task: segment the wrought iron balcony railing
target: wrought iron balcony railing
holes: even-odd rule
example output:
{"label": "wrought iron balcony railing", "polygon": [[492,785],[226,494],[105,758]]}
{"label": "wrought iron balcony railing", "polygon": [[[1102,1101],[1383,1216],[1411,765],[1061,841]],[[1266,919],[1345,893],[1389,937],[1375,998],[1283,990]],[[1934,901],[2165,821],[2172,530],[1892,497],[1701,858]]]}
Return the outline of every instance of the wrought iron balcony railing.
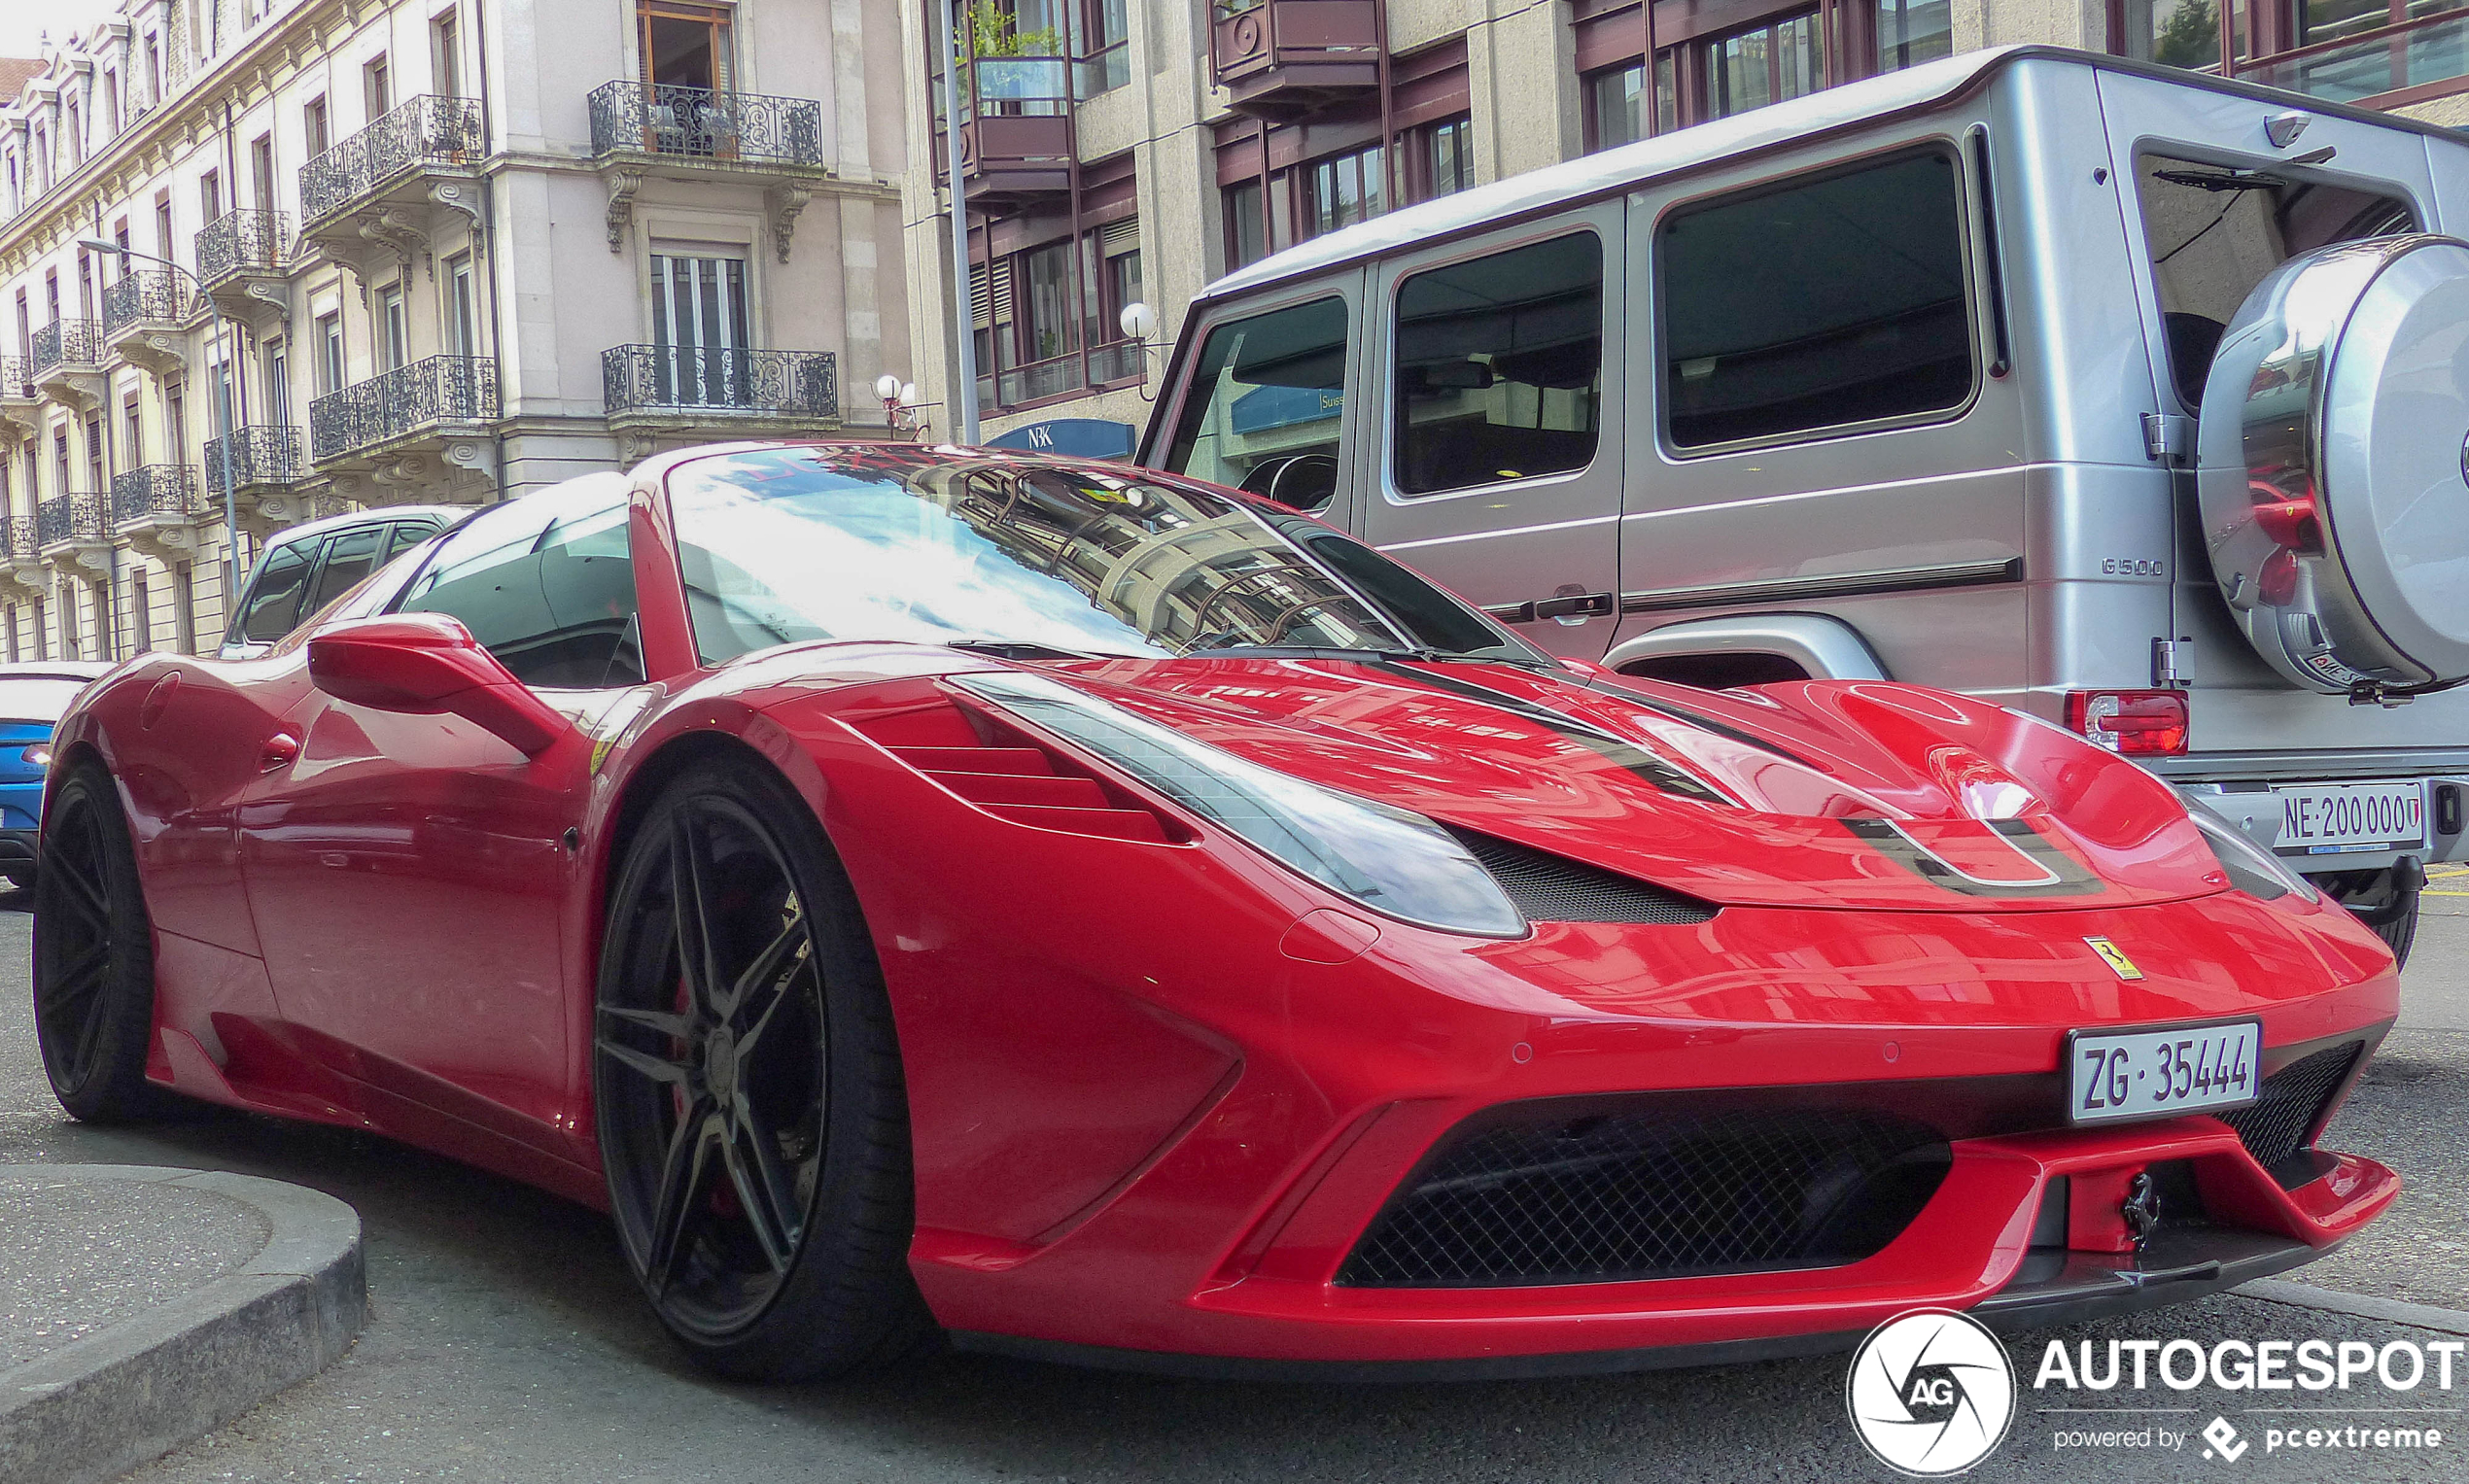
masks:
{"label": "wrought iron balcony railing", "polygon": [[835,419],[840,411],[834,353],[646,345],[624,345],[603,352],[605,405],[608,414],[747,415],[815,419]]}
{"label": "wrought iron balcony railing", "polygon": [[39,501],[36,509],[35,537],[41,547],[76,539],[102,539],[106,537],[105,515],[108,498],[100,493],[71,493]]}
{"label": "wrought iron balcony railing", "polygon": [[487,422],[499,417],[498,364],[492,358],[436,356],[389,371],[314,399],[309,406],[311,459],[322,461],[405,436],[441,422]]}
{"label": "wrought iron balcony railing", "polygon": [[245,270],[277,271],[288,263],[291,232],[288,216],[278,211],[237,210],[227,213],[196,234],[194,240],[198,278],[210,286]]}
{"label": "wrought iron balcony railing", "polygon": [[29,364],[24,359],[14,356],[0,357],[0,397],[29,397],[33,396]]}
{"label": "wrought iron balcony railing", "polygon": [[[297,426],[255,426],[238,429],[228,437],[230,480],[238,487],[288,484],[305,477],[302,431]],[[226,492],[223,437],[205,443],[202,466],[206,489],[218,498]]]}
{"label": "wrought iron balcony railing", "polygon": [[823,162],[820,103],[817,100],[752,94],[679,86],[612,81],[594,89],[587,98],[594,154],[640,152],[687,158],[821,166]]}
{"label": "wrought iron balcony railing", "polygon": [[112,479],[111,505],[112,523],[117,530],[155,517],[194,515],[202,510],[199,474],[194,467],[177,465],[153,465],[122,472]]}
{"label": "wrought iron balcony railing", "polygon": [[186,315],[190,297],[177,275],[167,270],[156,269],[127,272],[106,289],[104,296],[104,326],[107,338],[140,325],[177,325]]}
{"label": "wrought iron balcony railing", "polygon": [[36,558],[39,554],[39,544],[34,522],[21,517],[8,519],[0,528],[0,536],[5,536],[5,554],[11,561]]}
{"label": "wrought iron balcony railing", "polygon": [[34,331],[31,338],[30,377],[38,380],[49,371],[63,364],[83,366],[100,365],[103,340],[100,324],[92,320],[57,320]]}
{"label": "wrought iron balcony railing", "polygon": [[456,165],[477,162],[487,152],[478,100],[424,95],[408,100],[303,165],[300,178],[302,218],[312,223],[336,213],[368,196],[396,177],[420,165]]}

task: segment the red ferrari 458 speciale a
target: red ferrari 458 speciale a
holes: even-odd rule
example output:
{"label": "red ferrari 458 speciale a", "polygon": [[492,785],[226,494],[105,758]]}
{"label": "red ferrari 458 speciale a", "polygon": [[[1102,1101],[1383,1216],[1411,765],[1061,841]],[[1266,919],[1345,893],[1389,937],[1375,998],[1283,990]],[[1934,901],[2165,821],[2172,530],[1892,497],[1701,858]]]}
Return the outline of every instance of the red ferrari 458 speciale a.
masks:
{"label": "red ferrari 458 speciale a", "polygon": [[609,1208],[647,1300],[689,1351],[740,1377],[825,1376],[936,1336],[975,1349],[1216,1374],[1542,1374],[1818,1351],[1918,1305],[2034,1325],[2195,1296],[2323,1253],[2395,1197],[2391,1171],[2314,1144],[2397,1012],[2397,976],[2384,945],[2227,825],[2119,757],[2000,706],[1892,683],[1809,681],[1709,692],[1564,665],[1346,535],[1254,498],[1131,467],[937,447],[828,445],[694,449],[491,507],[382,569],[256,660],[143,655],[92,687],[60,724],[43,823],[34,987],[42,1047],[61,1102],[80,1119],[136,1118],[168,1093],[383,1132]]}

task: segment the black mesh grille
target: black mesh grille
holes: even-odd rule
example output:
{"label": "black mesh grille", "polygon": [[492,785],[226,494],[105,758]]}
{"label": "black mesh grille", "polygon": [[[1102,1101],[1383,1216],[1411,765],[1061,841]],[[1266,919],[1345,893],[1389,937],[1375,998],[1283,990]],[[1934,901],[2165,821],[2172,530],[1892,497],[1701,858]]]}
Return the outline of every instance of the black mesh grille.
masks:
{"label": "black mesh grille", "polygon": [[2356,1042],[2313,1053],[2262,1079],[2256,1104],[2217,1115],[2237,1132],[2249,1155],[2268,1170],[2300,1152],[2323,1112],[2327,1102],[2346,1081],[2362,1048]]}
{"label": "black mesh grille", "polygon": [[1836,1110],[1749,1110],[1678,1114],[1662,1111],[1572,1117],[1538,1104],[1524,1119],[1484,1118],[1481,1126],[1455,1135],[1374,1223],[1339,1273],[1339,1283],[1369,1287],[1471,1287],[1607,1281],[1837,1264],[1871,1256],[1903,1229],[1936,1190],[1951,1156],[1938,1132],[1923,1124],[1883,1115]]}
{"label": "black mesh grille", "polygon": [[1688,924],[1708,920],[1718,913],[1716,906],[1618,874],[1470,831],[1454,831],[1458,839],[1498,881],[1513,903],[1531,920],[1661,924]]}

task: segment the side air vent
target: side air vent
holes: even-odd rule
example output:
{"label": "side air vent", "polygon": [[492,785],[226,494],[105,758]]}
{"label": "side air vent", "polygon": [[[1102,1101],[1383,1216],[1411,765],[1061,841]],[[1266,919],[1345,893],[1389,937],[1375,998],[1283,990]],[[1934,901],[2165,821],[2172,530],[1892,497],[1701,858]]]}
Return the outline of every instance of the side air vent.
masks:
{"label": "side air vent", "polygon": [[1083,768],[992,719],[973,716],[948,702],[939,701],[852,720],[856,730],[939,785],[988,812],[1016,823],[1071,833],[1157,844],[1184,838],[1159,814]]}
{"label": "side air vent", "polygon": [[1707,921],[1720,911],[1716,906],[1620,874],[1471,831],[1450,831],[1496,880],[1510,899],[1530,920],[1678,925]]}

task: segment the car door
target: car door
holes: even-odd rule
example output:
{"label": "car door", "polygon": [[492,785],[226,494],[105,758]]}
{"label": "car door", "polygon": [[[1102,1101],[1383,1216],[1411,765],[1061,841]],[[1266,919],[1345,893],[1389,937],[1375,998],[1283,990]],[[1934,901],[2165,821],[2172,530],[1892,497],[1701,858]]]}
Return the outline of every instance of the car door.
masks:
{"label": "car door", "polygon": [[[562,915],[576,871],[564,832],[579,823],[588,780],[582,748],[553,748],[536,760],[462,717],[386,712],[311,690],[286,720],[295,755],[272,770],[241,814],[241,846],[247,888],[283,1016],[358,1077],[489,1128],[561,1151],[554,1123],[568,1094]],[[461,621],[511,673],[581,722],[640,679],[625,481],[612,473],[483,512],[435,551],[395,610],[443,612]]]}
{"label": "car door", "polygon": [[1362,418],[1374,447],[1363,464],[1362,532],[1370,542],[1512,624],[1527,639],[1554,652],[1595,658],[1604,653],[1618,618],[1622,427],[1605,410],[1621,406],[1619,344],[1624,321],[1622,214],[1618,202],[1602,202],[1534,223],[1393,258],[1377,266],[1366,315],[1369,379],[1380,399]]}

